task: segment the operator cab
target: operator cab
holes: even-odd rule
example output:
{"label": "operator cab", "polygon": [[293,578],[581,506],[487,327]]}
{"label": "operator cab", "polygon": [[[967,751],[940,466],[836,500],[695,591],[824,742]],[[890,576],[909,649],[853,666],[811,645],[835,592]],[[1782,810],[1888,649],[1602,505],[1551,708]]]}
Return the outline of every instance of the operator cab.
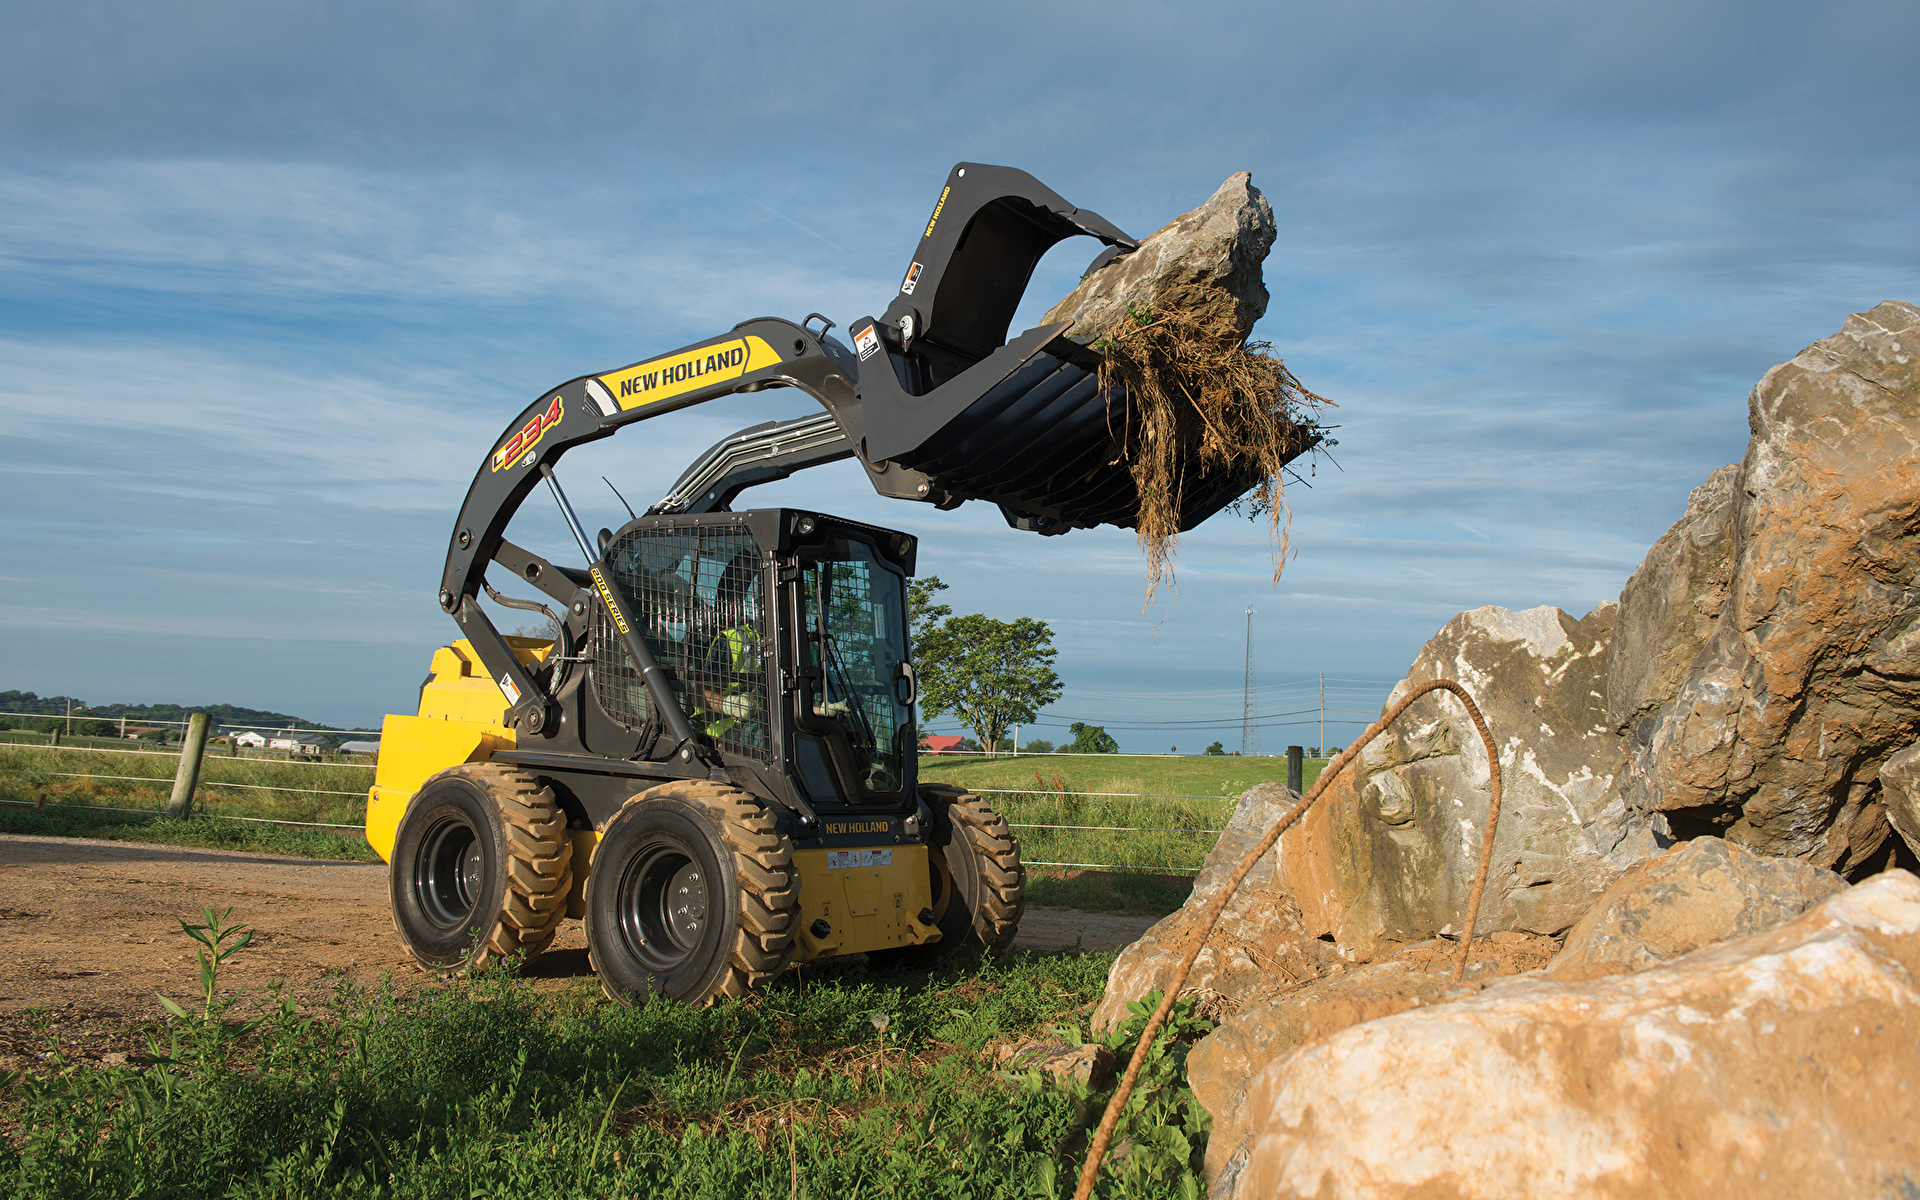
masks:
{"label": "operator cab", "polygon": [[[914,568],[915,539],[908,535],[810,511],[772,509],[639,518],[602,538],[613,581],[693,728],[710,739],[730,768],[746,769],[777,791],[789,791],[815,809],[849,806],[897,808],[916,804],[917,733],[913,716],[914,681],[907,640],[906,580]],[[638,759],[660,759],[673,752],[645,684],[629,659],[605,605],[594,603],[588,623],[585,652],[591,700],[605,719],[638,737]]]}

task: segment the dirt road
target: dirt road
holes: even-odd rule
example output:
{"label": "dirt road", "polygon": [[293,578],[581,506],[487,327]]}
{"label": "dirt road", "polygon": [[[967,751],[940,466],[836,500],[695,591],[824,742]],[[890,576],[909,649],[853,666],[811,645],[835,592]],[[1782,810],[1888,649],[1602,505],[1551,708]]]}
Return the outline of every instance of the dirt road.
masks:
{"label": "dirt road", "polygon": [[[189,1005],[199,996],[193,943],[179,931],[176,916],[197,921],[201,908],[233,909],[232,919],[256,929],[253,944],[234,958],[223,978],[237,988],[254,988],[282,978],[297,996],[320,996],[342,977],[368,985],[387,972],[404,988],[427,981],[400,945],[390,922],[384,864],[346,863],[130,843],[0,835],[0,1068],[36,1048],[26,1011],[45,1008],[68,1040],[92,1055],[125,1052],[129,1025],[162,1017],[156,991]],[[1151,918],[1034,909],[1024,918],[1017,945],[1042,952],[1067,948],[1114,949],[1134,941],[1152,922]],[[541,987],[560,987],[590,974],[581,924],[568,921],[551,951],[530,963],[526,973]]]}

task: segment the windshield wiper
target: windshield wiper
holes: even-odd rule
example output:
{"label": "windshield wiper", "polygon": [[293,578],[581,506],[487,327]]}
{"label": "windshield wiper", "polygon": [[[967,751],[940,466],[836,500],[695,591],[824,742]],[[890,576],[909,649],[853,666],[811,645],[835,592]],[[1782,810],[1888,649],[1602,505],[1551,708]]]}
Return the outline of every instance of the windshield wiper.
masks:
{"label": "windshield wiper", "polygon": [[831,633],[822,638],[830,678],[835,681],[847,704],[847,711],[854,719],[858,737],[855,748],[870,757],[877,748],[876,738],[863,706],[851,687],[846,671],[840,660]]}

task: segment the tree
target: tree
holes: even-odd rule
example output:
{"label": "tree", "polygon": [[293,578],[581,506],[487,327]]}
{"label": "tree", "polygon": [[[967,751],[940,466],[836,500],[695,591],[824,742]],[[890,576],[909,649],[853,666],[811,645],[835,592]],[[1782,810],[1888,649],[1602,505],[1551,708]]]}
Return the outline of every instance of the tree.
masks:
{"label": "tree", "polygon": [[1034,739],[1027,742],[1022,748],[1023,753],[1044,754],[1055,752],[1055,745],[1051,741],[1044,739]]}
{"label": "tree", "polygon": [[[915,639],[921,703],[927,719],[950,712],[975,733],[983,746],[997,746],[1009,726],[1034,722],[1038,709],[1059,699],[1063,687],[1051,664],[1057,655],[1048,624],[1026,616],[1006,623],[976,613],[933,623],[933,614],[946,611],[944,606],[925,604],[915,621],[926,620],[925,631]],[[931,587],[923,595],[930,602]]]}
{"label": "tree", "polygon": [[914,667],[917,673],[922,668],[923,647],[942,622],[951,616],[951,607],[935,603],[936,594],[949,588],[936,576],[908,580],[907,595],[910,642]]}
{"label": "tree", "polygon": [[1071,725],[1069,730],[1074,736],[1074,740],[1065,750],[1070,753],[1119,753],[1118,743],[1105,731],[1103,727],[1076,722]]}
{"label": "tree", "polygon": [[1203,753],[1209,756],[1224,756],[1226,752],[1221,741],[1215,741],[1206,748]]}

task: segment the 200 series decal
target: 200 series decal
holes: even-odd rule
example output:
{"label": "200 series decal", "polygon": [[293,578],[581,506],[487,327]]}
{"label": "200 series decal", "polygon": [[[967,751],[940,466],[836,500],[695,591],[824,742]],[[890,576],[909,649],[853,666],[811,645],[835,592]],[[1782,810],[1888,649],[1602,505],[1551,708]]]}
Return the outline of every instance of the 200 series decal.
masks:
{"label": "200 series decal", "polygon": [[545,411],[534,416],[495,451],[491,459],[491,469],[496,472],[515,462],[524,454],[529,453],[541,441],[548,430],[560,423],[563,413],[560,395],[556,394]]}

